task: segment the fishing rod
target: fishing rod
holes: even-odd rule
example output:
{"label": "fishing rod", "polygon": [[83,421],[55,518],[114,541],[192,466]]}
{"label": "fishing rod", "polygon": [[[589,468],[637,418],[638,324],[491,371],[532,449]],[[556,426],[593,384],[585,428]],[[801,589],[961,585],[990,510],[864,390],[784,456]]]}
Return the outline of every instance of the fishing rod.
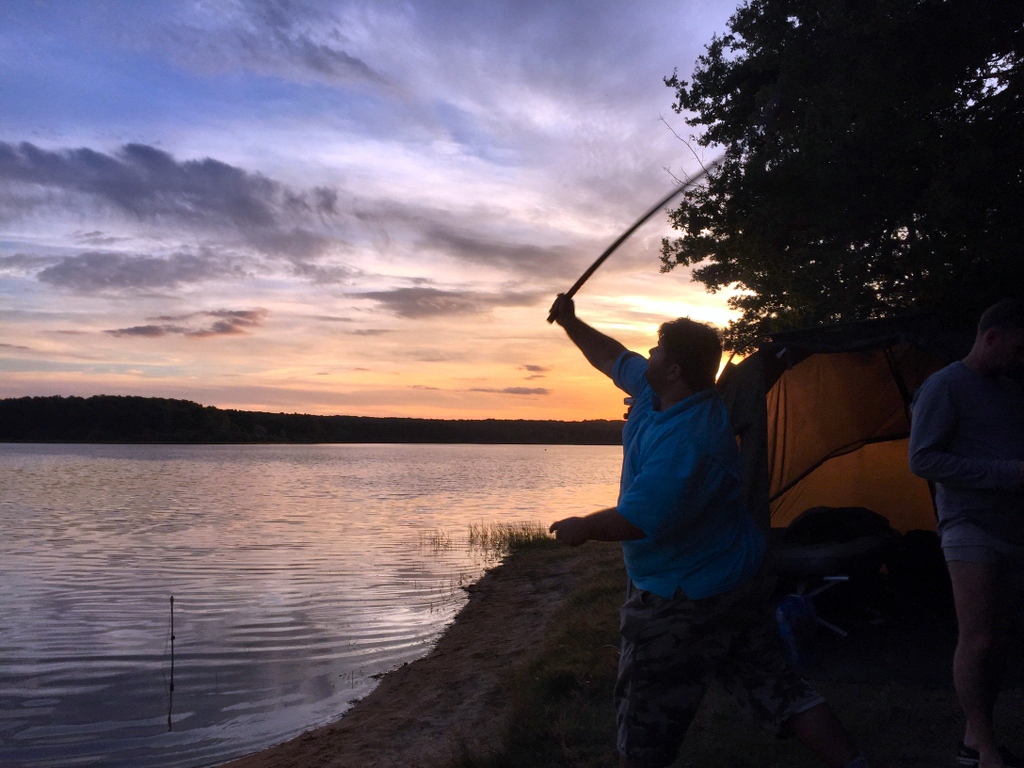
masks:
{"label": "fishing rod", "polygon": [[[687,181],[679,185],[657,203],[617,238],[580,277],[564,295],[567,298],[572,298],[582,286],[601,265],[629,236],[652,216],[680,193],[692,187],[706,175],[710,167],[718,164],[722,158],[718,158]],[[553,313],[548,316],[547,320],[550,324],[556,319]]]}

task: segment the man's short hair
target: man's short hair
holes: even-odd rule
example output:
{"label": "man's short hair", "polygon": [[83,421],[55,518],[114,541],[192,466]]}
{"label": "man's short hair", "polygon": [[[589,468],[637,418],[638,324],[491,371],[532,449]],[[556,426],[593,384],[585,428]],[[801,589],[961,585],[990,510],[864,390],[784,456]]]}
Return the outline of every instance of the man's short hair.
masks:
{"label": "man's short hair", "polygon": [[667,362],[679,364],[684,379],[689,386],[696,391],[712,388],[720,365],[722,354],[722,344],[718,331],[711,326],[684,317],[662,324],[658,333],[659,341],[665,350]]}
{"label": "man's short hair", "polygon": [[992,328],[997,328],[1003,330],[1024,330],[1024,300],[1017,298],[1008,298],[1000,301],[988,308],[981,316],[978,327],[978,332],[983,333]]}

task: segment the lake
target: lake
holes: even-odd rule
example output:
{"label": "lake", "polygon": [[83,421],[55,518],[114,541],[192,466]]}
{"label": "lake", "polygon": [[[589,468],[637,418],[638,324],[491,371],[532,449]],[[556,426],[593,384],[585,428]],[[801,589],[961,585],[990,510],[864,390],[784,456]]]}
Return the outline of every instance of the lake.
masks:
{"label": "lake", "polygon": [[[470,524],[521,521],[547,522],[614,504],[622,449],[611,446],[444,445],[165,446],[0,444],[0,766],[208,766],[270,745],[336,718],[374,687],[381,673],[424,655],[466,600],[463,589],[494,562],[493,554],[468,546]],[[172,678],[171,597],[174,625]]]}

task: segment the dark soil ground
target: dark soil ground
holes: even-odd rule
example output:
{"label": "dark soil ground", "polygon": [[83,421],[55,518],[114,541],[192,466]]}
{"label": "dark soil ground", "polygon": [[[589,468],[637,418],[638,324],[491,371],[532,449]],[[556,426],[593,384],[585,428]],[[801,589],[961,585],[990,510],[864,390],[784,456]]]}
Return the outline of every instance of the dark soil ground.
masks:
{"label": "dark soil ground", "polygon": [[[470,600],[431,654],[386,676],[380,687],[337,722],[287,743],[230,764],[234,768],[302,766],[437,766],[447,768],[527,768],[537,766],[608,767],[617,766],[612,692],[618,655],[617,608],[623,597],[625,578],[617,545],[590,544],[572,551],[542,541],[519,550],[472,588]],[[848,632],[847,638],[822,628],[817,631],[806,674],[831,703],[874,765],[897,768],[952,767],[963,724],[949,678],[956,626],[941,579],[910,579],[899,573],[862,575],[815,598],[821,616]],[[794,741],[775,739],[753,724],[723,690],[711,688],[675,765],[716,768],[810,767],[817,763]],[[1019,642],[996,714],[1000,732],[1011,749],[1024,753],[1024,666]],[[798,589],[793,581],[782,588]]]}

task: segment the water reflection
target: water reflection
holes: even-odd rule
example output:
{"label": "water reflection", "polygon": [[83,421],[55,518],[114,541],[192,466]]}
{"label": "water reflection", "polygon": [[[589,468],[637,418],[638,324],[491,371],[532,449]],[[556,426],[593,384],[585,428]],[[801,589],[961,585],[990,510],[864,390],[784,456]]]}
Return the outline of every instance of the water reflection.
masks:
{"label": "water reflection", "polygon": [[[480,552],[464,546],[470,522],[547,520],[593,509],[614,499],[619,450],[613,447],[532,446],[0,446],[0,732],[0,764],[137,766],[210,764],[267,745],[336,717],[377,683],[373,676],[423,654],[464,601],[459,586],[476,579],[485,563]],[[174,687],[172,694],[169,596],[174,595]]]}

